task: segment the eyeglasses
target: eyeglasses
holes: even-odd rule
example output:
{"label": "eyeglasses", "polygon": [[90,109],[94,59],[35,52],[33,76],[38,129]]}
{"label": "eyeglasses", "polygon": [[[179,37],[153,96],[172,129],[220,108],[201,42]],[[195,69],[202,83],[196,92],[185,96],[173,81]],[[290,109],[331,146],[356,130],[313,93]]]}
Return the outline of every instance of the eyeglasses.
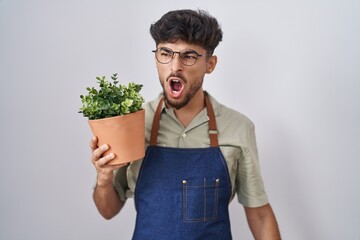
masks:
{"label": "eyeglasses", "polygon": [[194,50],[184,50],[180,52],[176,51],[171,50],[173,49],[162,47],[152,51],[153,53],[154,51],[157,61],[162,64],[167,64],[171,62],[174,59],[175,53],[179,54],[180,59],[181,63],[187,66],[191,66],[195,64],[197,62],[198,58],[203,56],[205,56],[198,53]]}

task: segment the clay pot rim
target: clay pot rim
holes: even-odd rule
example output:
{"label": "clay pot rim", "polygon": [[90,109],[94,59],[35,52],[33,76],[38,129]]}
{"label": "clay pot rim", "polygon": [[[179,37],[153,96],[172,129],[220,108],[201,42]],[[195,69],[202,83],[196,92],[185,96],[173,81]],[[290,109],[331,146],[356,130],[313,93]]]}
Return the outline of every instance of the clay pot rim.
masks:
{"label": "clay pot rim", "polygon": [[96,122],[103,121],[107,119],[113,119],[121,117],[126,117],[130,115],[138,113],[144,111],[144,109],[139,109],[138,111],[122,115],[115,116],[102,118],[98,119],[88,119],[89,122]]}

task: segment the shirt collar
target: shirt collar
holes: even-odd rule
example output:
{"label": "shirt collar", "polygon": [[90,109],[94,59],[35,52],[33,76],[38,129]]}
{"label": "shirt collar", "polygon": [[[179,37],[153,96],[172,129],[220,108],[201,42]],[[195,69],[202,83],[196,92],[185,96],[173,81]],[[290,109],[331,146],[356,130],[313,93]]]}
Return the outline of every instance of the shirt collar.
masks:
{"label": "shirt collar", "polygon": [[[218,117],[221,113],[221,106],[217,100],[213,97],[212,96],[212,95],[208,93],[209,99],[212,104],[215,116],[216,117]],[[161,98],[163,95],[162,91],[155,100],[154,102],[153,100],[153,109],[156,109],[159,103]],[[162,112],[164,112],[165,106],[166,108],[164,101],[162,104]]]}

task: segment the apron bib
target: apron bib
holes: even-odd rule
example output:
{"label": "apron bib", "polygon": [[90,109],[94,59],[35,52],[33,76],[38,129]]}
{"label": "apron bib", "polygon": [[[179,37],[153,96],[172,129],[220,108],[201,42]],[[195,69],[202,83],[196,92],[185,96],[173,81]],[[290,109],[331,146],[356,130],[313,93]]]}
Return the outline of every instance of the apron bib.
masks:
{"label": "apron bib", "polygon": [[135,191],[135,205],[137,214],[133,240],[220,240],[232,240],[231,234],[228,207],[231,197],[231,185],[227,165],[218,145],[216,124],[212,106],[205,91],[205,103],[209,118],[209,133],[211,148],[176,148],[156,146],[163,99],[161,99],[154,117],[149,147],[148,147],[140,169]]}

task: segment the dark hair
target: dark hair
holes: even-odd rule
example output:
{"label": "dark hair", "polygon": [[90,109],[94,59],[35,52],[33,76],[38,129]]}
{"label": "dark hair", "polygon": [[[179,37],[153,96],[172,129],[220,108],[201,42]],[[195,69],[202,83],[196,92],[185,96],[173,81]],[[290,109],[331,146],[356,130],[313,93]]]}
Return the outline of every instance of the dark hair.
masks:
{"label": "dark hair", "polygon": [[198,45],[206,49],[209,55],[213,54],[214,50],[222,39],[222,31],[216,19],[203,10],[197,10],[199,11],[185,9],[187,10],[179,10],[171,11],[162,16],[158,21],[151,25],[150,32],[157,45],[163,42],[174,42],[178,40],[182,40],[189,43]]}

